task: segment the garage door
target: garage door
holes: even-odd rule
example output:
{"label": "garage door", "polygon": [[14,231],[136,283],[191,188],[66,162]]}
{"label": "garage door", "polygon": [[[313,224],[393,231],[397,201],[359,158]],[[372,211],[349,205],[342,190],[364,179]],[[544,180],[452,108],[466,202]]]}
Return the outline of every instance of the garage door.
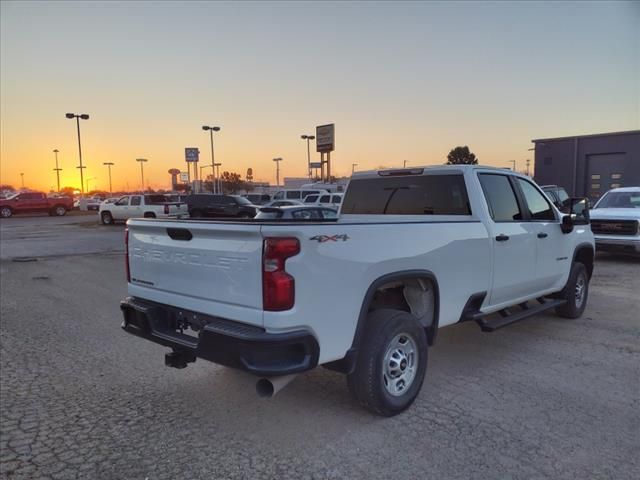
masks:
{"label": "garage door", "polygon": [[609,190],[613,188],[617,188],[625,185],[624,173],[626,160],[626,154],[622,153],[617,153],[613,154],[609,154],[587,155],[588,173],[586,189],[587,195],[593,202]]}

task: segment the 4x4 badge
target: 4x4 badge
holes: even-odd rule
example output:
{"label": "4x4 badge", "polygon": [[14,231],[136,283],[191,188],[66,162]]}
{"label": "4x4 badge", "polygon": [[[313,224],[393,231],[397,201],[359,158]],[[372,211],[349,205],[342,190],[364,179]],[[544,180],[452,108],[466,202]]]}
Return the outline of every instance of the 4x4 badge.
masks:
{"label": "4x4 badge", "polygon": [[343,241],[347,241],[349,239],[348,235],[344,234],[338,234],[336,235],[330,235],[332,236],[324,235],[318,235],[310,238],[310,240],[315,240],[319,242],[320,243],[324,243],[330,241],[336,242],[339,240]]}

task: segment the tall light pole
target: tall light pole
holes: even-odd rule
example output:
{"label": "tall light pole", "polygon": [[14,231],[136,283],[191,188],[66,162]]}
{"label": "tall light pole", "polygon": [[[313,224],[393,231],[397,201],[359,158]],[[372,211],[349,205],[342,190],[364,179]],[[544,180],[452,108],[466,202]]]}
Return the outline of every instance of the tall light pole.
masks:
{"label": "tall light pole", "polygon": [[81,183],[81,193],[84,194],[83,168],[87,168],[82,165],[82,154],[81,145],[80,126],[79,119],[88,120],[90,115],[86,114],[82,114],[66,113],[66,118],[71,119],[75,118],[77,122],[77,134],[78,138],[79,158],[79,166],[76,168],[80,169]]}
{"label": "tall light pole", "polygon": [[308,174],[310,180],[312,176],[311,166],[310,163],[310,141],[315,139],[315,136],[311,135],[301,135],[301,139],[306,140],[307,144],[308,164]]}
{"label": "tall light pole", "polygon": [[403,168],[406,168],[407,161],[405,159],[403,162]]}
{"label": "tall light pole", "polygon": [[216,177],[218,179],[218,183],[217,190],[219,194],[222,194],[222,187],[220,175],[219,171],[219,167],[223,164],[221,163],[215,163],[213,164],[213,168],[215,171],[215,175],[214,182]]}
{"label": "tall light pole", "polygon": [[529,176],[529,169],[530,163],[530,159],[526,159],[526,175]]}
{"label": "tall light pole", "polygon": [[21,178],[21,184],[23,190],[24,188],[24,173],[21,172],[20,174]]}
{"label": "tall light pole", "polygon": [[56,168],[53,170],[56,172],[57,180],[57,191],[60,192],[60,185],[59,172],[63,170],[59,168],[58,163],[58,155],[59,151],[58,149],[54,149],[53,151],[55,155],[55,160]]}
{"label": "tall light pole", "polygon": [[87,194],[89,191],[89,182],[92,180],[96,180],[97,178],[98,177],[94,177],[86,179],[86,188]]}
{"label": "tall light pole", "polygon": [[111,167],[115,164],[112,162],[104,162],[103,165],[108,166],[109,185],[109,190],[111,196],[112,193],[112,186]]}
{"label": "tall light pole", "polygon": [[352,176],[355,171],[355,167],[359,165],[356,163],[352,163]]}
{"label": "tall light pole", "polygon": [[214,165],[215,163],[214,153],[213,134],[214,130],[216,132],[220,131],[221,128],[217,126],[205,126],[201,126],[204,131],[210,131],[211,155],[211,164],[213,172],[213,178],[212,187],[213,193],[216,193],[216,174]]}
{"label": "tall light pole", "polygon": [[144,183],[144,177],[143,166],[148,160],[143,158],[139,158],[135,160],[140,163],[141,169],[141,176],[142,188],[142,192],[146,191],[145,190]]}
{"label": "tall light pole", "polygon": [[515,173],[516,167],[516,161],[514,160],[509,160],[509,162],[511,162],[513,166],[512,167],[512,171],[514,171]]}
{"label": "tall light pole", "polygon": [[279,181],[280,169],[279,164],[283,159],[280,157],[276,158],[274,158],[273,161],[276,162],[276,186],[279,187]]}

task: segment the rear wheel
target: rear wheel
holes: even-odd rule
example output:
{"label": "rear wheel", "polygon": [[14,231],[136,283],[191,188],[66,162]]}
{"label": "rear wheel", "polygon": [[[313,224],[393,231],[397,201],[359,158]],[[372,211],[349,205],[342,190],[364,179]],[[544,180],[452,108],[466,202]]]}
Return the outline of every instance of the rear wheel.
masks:
{"label": "rear wheel", "polygon": [[113,225],[114,221],[112,216],[110,212],[106,211],[101,213],[101,221],[103,225]]}
{"label": "rear wheel", "polygon": [[11,208],[9,207],[3,207],[1,208],[0,209],[0,217],[4,218],[8,218],[12,216],[13,213]]}
{"label": "rear wheel", "polygon": [[145,213],[144,214],[144,218],[156,218],[156,217],[155,213],[151,212],[147,212]]}
{"label": "rear wheel", "polygon": [[420,391],[426,373],[428,344],[425,331],[414,316],[404,311],[387,309],[382,309],[371,312],[367,318],[366,331],[359,351],[355,371],[347,377],[349,389],[362,406],[375,413],[385,416],[393,416],[403,411],[411,405]]}
{"label": "rear wheel", "polygon": [[556,312],[559,316],[572,319],[580,317],[585,310],[588,297],[589,281],[587,270],[584,264],[575,262],[572,266],[569,278],[565,287],[561,293],[560,298],[566,300],[566,304],[556,308]]}
{"label": "rear wheel", "polygon": [[63,216],[67,213],[67,209],[63,206],[59,205],[59,206],[54,207],[53,211],[56,216]]}

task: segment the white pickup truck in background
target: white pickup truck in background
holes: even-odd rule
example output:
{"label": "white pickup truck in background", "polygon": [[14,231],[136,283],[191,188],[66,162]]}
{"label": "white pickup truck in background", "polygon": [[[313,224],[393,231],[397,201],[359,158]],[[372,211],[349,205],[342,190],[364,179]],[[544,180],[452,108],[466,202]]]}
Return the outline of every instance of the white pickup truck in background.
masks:
{"label": "white pickup truck in background", "polygon": [[172,201],[166,196],[162,194],[146,194],[142,195],[125,195],[113,203],[103,202],[100,204],[98,213],[101,223],[105,225],[110,225],[117,221],[125,221],[132,218],[164,218],[184,216],[188,216],[188,211],[186,203]]}
{"label": "white pickup truck in background", "polygon": [[549,309],[567,318],[579,317],[585,309],[595,255],[586,199],[571,199],[569,215],[562,214],[529,178],[506,170],[474,166],[445,166],[356,173],[350,180],[337,221],[246,221],[230,222],[146,219],[129,220],[127,235],[128,296],[121,304],[124,330],[172,349],[165,357],[166,365],[181,368],[198,357],[260,375],[258,393],[273,394],[296,374],[321,365],[346,374],[351,392],[364,407],[382,415],[394,415],[409,407],[419,392],[426,372],[428,348],[434,344],[438,328],[466,321],[475,321],[487,333]]}

